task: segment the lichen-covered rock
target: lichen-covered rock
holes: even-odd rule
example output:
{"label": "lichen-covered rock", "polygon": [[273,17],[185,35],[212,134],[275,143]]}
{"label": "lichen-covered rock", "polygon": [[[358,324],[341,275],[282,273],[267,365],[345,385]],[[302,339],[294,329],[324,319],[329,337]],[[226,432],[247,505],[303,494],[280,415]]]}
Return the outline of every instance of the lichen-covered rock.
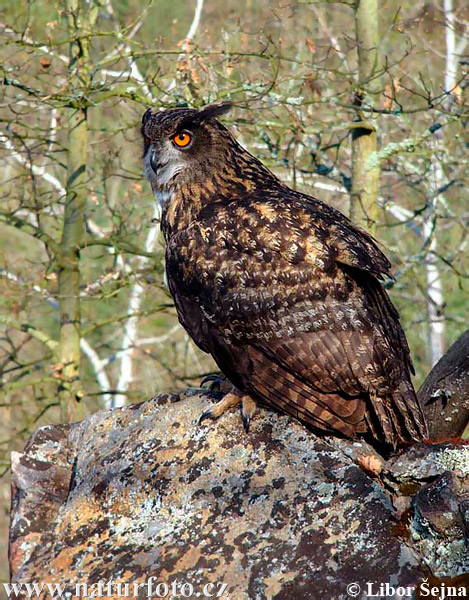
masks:
{"label": "lichen-covered rock", "polygon": [[[429,469],[420,469],[423,454],[411,449],[409,454],[382,465],[370,449],[371,463],[370,476],[356,464],[364,462],[365,444],[319,439],[295,420],[267,411],[258,411],[248,434],[243,431],[239,415],[235,411],[205,426],[197,426],[198,417],[211,400],[203,395],[161,396],[135,406],[102,412],[69,427],[45,427],[31,437],[23,454],[15,455],[13,462],[13,504],[10,546],[12,580],[96,584],[100,582],[147,582],[151,575],[167,585],[189,583],[198,597],[204,598],[206,583],[227,584],[223,597],[235,600],[349,598],[347,586],[356,582],[362,590],[352,597],[366,597],[366,583],[415,586],[437,562],[424,561],[418,547],[426,535],[438,537],[438,547],[458,556],[445,561],[445,576],[462,576],[466,559],[458,554],[467,532],[467,496],[464,491],[468,476],[461,471],[462,457],[437,468],[432,461],[445,451],[465,452],[464,448],[423,446]],[[429,516],[432,494],[436,494],[451,526],[451,536],[445,542],[444,515],[435,530],[425,530],[422,524]],[[405,517],[395,508],[400,486],[410,482],[418,493]],[[424,486],[428,479],[445,476],[448,484],[438,492]],[[147,588],[142,588],[130,597],[147,597]],[[184,598],[181,590],[167,598]],[[208,588],[216,598],[219,588]]]}
{"label": "lichen-covered rock", "polygon": [[[464,494],[469,495],[468,491],[462,488],[458,478],[453,473],[448,472],[438,478],[434,481],[423,486],[416,495],[414,504],[416,511],[416,516],[422,524],[424,522],[437,536],[447,539],[464,539],[465,528],[462,516],[459,510],[459,505],[464,498]],[[469,554],[468,556],[468,571],[469,569]]]}
{"label": "lichen-covered rock", "polygon": [[413,497],[411,502],[413,518],[411,532],[414,547],[434,575],[446,577],[456,574],[469,573],[468,529],[469,483],[469,444],[455,446],[449,443],[429,445],[421,444],[411,448],[404,454],[389,460],[383,469],[383,479],[387,481],[389,487],[393,484],[404,494],[410,492]]}

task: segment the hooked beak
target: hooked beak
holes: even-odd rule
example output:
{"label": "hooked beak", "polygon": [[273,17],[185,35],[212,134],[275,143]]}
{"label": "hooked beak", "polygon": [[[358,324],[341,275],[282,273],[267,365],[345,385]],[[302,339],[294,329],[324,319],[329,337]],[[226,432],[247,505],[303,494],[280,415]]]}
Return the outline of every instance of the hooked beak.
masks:
{"label": "hooked beak", "polygon": [[151,148],[150,149],[150,155],[149,160],[150,166],[155,175],[157,174],[156,152],[156,149],[153,147]]}

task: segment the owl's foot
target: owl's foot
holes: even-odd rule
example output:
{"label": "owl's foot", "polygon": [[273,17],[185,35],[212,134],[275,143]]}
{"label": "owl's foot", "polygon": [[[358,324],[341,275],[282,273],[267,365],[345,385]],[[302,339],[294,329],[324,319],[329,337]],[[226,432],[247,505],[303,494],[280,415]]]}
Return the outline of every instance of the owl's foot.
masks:
{"label": "owl's foot", "polygon": [[224,396],[222,400],[215,404],[209,409],[203,412],[198,421],[199,426],[204,420],[209,418],[215,420],[222,416],[225,412],[231,408],[241,404],[241,413],[245,431],[248,432],[251,419],[256,410],[256,402],[249,397],[238,392],[229,392]]}
{"label": "owl's foot", "polygon": [[209,383],[208,389],[212,392],[220,391],[222,383],[224,382],[224,379],[217,375],[211,374],[204,377],[200,383],[200,388],[204,388],[205,384]]}
{"label": "owl's foot", "polygon": [[241,402],[242,406],[241,407],[241,412],[244,428],[247,434],[248,430],[249,432],[249,427],[251,419],[254,415],[257,407],[255,402],[249,395],[243,395]]}

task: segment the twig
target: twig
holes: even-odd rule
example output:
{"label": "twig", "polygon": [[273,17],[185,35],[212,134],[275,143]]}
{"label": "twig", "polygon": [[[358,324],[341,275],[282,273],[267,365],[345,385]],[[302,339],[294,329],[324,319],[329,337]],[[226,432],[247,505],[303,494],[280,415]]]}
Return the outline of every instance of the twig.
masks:
{"label": "twig", "polygon": [[46,333],[32,325],[28,323],[23,323],[9,316],[0,314],[0,322],[6,325],[27,333],[41,342],[48,348],[53,351],[57,347],[58,343],[57,341],[51,338]]}
{"label": "twig", "polygon": [[314,3],[311,3],[311,8],[315,14],[320,24],[326,35],[329,39],[332,47],[340,59],[350,71],[349,65],[345,55],[342,51],[339,43],[336,37],[332,33],[322,15]]}
{"label": "twig", "polygon": [[[85,338],[81,337],[80,342],[80,347],[89,360],[96,376],[97,381],[101,389],[104,393],[103,397],[106,407],[110,406],[110,396],[108,392],[111,388],[110,382],[104,369],[108,362],[101,360],[99,356]],[[33,285],[32,289],[36,292],[40,293],[54,309],[59,310],[59,305],[58,301],[51,297],[46,290],[44,290],[37,285]],[[4,269],[0,269],[0,275],[17,284],[23,285],[27,285],[26,282],[16,275]],[[58,341],[48,338],[47,334],[43,334],[44,339],[49,339],[48,347],[52,350],[58,345]],[[28,329],[27,332],[34,336],[33,330],[37,333],[34,337],[38,337],[38,329]],[[26,331],[22,325],[21,330]],[[3,319],[0,314],[0,321]]]}
{"label": "twig", "polygon": [[32,173],[37,176],[42,178],[53,186],[54,189],[58,192],[60,196],[66,196],[66,189],[58,179],[46,171],[45,167],[32,164],[28,159],[17,151],[9,138],[0,131],[0,142],[8,149],[10,153],[9,157],[23,165],[31,169]]}
{"label": "twig", "polygon": [[397,143],[390,143],[382,149],[370,155],[365,166],[365,170],[371,170],[377,165],[387,160],[392,156],[401,153],[412,152],[421,145],[428,139],[435,135],[438,130],[452,122],[456,121],[459,117],[455,115],[450,115],[442,122],[437,123],[435,127],[429,127],[423,133]]}

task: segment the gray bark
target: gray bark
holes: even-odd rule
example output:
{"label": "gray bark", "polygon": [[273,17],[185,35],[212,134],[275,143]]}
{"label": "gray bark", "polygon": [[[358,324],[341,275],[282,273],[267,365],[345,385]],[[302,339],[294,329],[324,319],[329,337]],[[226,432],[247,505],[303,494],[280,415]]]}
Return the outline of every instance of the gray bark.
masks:
{"label": "gray bark", "polygon": [[426,378],[419,391],[418,396],[423,406],[430,432],[430,438],[437,440],[447,438],[456,438],[462,436],[469,421],[469,330],[467,330],[451,347],[435,366]]}

